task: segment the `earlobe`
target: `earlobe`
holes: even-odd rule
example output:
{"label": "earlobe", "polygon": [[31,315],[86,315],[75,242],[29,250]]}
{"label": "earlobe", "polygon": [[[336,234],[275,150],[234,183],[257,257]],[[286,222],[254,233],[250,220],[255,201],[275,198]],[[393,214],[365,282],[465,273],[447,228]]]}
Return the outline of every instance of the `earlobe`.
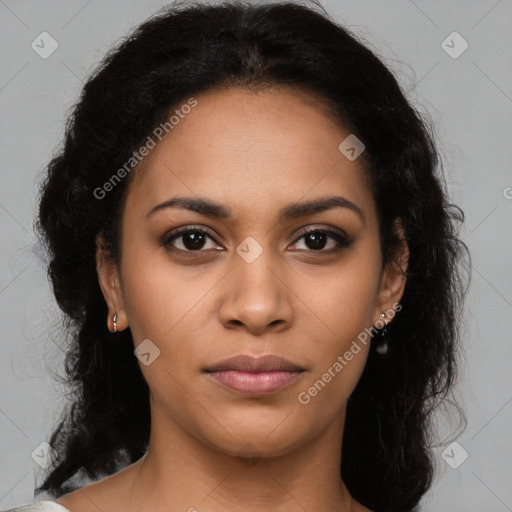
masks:
{"label": "earlobe", "polygon": [[96,236],[96,267],[99,284],[108,309],[107,328],[112,332],[119,332],[128,326],[128,324],[124,308],[124,304],[117,265],[111,258],[101,233]]}

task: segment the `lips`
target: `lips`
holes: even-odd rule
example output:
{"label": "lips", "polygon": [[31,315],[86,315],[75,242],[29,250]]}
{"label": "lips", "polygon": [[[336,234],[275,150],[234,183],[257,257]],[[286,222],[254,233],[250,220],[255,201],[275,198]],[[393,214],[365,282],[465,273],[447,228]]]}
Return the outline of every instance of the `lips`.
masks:
{"label": "lips", "polygon": [[246,355],[238,355],[221,361],[213,366],[209,367],[206,371],[210,372],[226,370],[234,370],[246,372],[289,371],[304,371],[304,369],[298,365],[280,357],[273,355],[268,355],[257,357]]}
{"label": "lips", "polygon": [[215,382],[245,396],[261,396],[277,392],[295,381],[305,370],[297,364],[277,356],[269,355],[258,357],[240,355],[223,360],[205,370]]}

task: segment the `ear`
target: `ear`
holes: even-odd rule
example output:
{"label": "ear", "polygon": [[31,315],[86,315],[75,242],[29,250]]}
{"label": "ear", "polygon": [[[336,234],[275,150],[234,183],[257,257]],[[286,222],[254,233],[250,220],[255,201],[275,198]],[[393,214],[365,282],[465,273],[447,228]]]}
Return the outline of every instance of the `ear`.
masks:
{"label": "ear", "polygon": [[113,316],[117,315],[116,321],[117,331],[121,331],[126,328],[128,324],[120,282],[120,278],[117,266],[106,247],[105,240],[100,232],[96,237],[96,268],[100,287],[108,309],[107,328],[112,332],[114,332]]}
{"label": "ear", "polygon": [[405,238],[404,231],[401,219],[397,218],[394,223],[394,229],[401,241],[401,243],[395,254],[393,259],[386,265],[382,273],[375,314],[374,325],[378,320],[382,321],[381,313],[385,314],[389,323],[392,319],[405,290],[406,279],[405,274],[408,266],[409,254],[409,248]]}

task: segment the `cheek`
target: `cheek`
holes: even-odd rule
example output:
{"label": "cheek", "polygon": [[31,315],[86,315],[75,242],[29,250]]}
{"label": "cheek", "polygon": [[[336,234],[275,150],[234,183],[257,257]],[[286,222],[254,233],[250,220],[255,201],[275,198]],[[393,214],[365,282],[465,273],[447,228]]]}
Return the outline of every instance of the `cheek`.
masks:
{"label": "cheek", "polygon": [[187,283],[183,273],[176,269],[159,249],[149,246],[146,240],[138,243],[125,243],[121,270],[123,285],[123,300],[129,323],[135,343],[145,338],[160,340],[172,329],[174,324],[182,317],[191,306],[188,294],[184,293]]}
{"label": "cheek", "polygon": [[168,287],[165,279],[153,265],[139,266],[136,263],[132,265],[131,257],[126,263],[123,279],[123,289],[124,303],[129,323],[135,343],[140,339],[146,338],[155,339],[160,337],[160,332],[164,325],[169,319],[169,312],[173,311],[172,298],[175,294],[172,289]]}
{"label": "cheek", "polygon": [[299,404],[316,417],[319,424],[331,420],[341,412],[360,379],[367,361],[371,338],[368,334],[371,328],[374,297],[372,286],[362,287],[362,282],[354,283],[348,280],[330,292],[329,299],[318,297],[317,304],[324,305],[321,329],[314,334],[316,350],[311,352],[314,362],[311,372],[304,381],[297,394]]}
{"label": "cheek", "polygon": [[299,391],[298,401],[303,406],[319,415],[319,420],[325,420],[340,412],[359,381],[367,360],[371,339],[371,328],[374,316],[380,270],[378,259],[367,257],[359,251],[333,271],[332,267],[324,277],[317,276],[304,284],[305,303],[314,314],[309,313],[311,322],[317,327],[314,329],[315,345],[320,349],[315,351],[315,366]]}
{"label": "cheek", "polygon": [[351,360],[346,359],[347,351],[332,355],[328,362],[306,379],[298,391],[297,396],[298,407],[303,417],[308,416],[313,419],[314,423],[319,426],[329,423],[343,414],[348,400],[360,379],[368,356],[368,347],[360,344],[356,351],[349,350]]}
{"label": "cheek", "polygon": [[139,345],[143,340],[148,339],[161,351],[157,361],[159,365],[178,373],[185,373],[190,366],[181,364],[186,361],[193,363],[201,352],[200,346],[201,340],[198,332],[206,319],[211,319],[211,313],[205,310],[208,306],[206,292],[215,286],[220,277],[211,273],[197,278],[197,271],[180,267],[155,250],[141,249],[129,252],[122,264],[124,305],[135,346]]}
{"label": "cheek", "polygon": [[[183,390],[183,383],[187,382],[187,372],[194,355],[192,346],[187,342],[186,333],[188,320],[200,298],[199,294],[190,294],[186,276],[175,269],[161,256],[156,256],[154,251],[132,250],[122,262],[124,304],[135,348],[146,342],[144,351],[150,353],[148,364],[140,357],[139,366],[150,388],[152,400],[164,405],[172,395],[173,410],[187,409]],[[144,340],[151,340],[150,344]]]}
{"label": "cheek", "polygon": [[304,305],[304,314],[310,318],[320,328],[317,332],[325,337],[326,346],[342,351],[344,343],[354,338],[367,327],[371,327],[374,317],[380,273],[380,268],[375,258],[365,258],[359,251],[353,253],[338,265],[320,270],[313,275],[309,275],[297,281],[294,286],[299,286],[297,293],[301,298]]}

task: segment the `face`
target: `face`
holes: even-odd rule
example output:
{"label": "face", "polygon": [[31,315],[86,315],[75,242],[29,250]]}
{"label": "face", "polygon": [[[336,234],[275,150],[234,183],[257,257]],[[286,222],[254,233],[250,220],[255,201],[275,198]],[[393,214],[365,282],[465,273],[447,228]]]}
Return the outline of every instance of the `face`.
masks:
{"label": "face", "polygon": [[[197,103],[147,155],[130,184],[122,220],[122,256],[118,267],[99,258],[99,279],[111,316],[117,312],[117,330],[130,327],[135,344],[145,355],[139,365],[150,388],[152,416],[177,427],[214,448],[230,454],[244,455],[248,445],[262,455],[280,455],[311,441],[330,425],[342,425],[346,403],[364,369],[371,340],[361,343],[361,333],[378,323],[381,312],[389,311],[402,297],[404,282],[396,270],[382,267],[375,202],[366,180],[361,159],[348,160],[337,147],[350,133],[329,119],[311,97],[283,88],[254,92],[234,88],[197,95]],[[221,377],[242,379],[250,391],[234,390],[205,370],[233,355],[261,356],[270,354],[286,359],[302,369],[297,373],[263,374],[253,382],[239,372],[226,372]],[[328,198],[336,198],[315,208],[299,208]],[[190,203],[168,204],[171,199],[194,199],[196,207]],[[288,383],[281,388],[264,388],[270,382]]]}

